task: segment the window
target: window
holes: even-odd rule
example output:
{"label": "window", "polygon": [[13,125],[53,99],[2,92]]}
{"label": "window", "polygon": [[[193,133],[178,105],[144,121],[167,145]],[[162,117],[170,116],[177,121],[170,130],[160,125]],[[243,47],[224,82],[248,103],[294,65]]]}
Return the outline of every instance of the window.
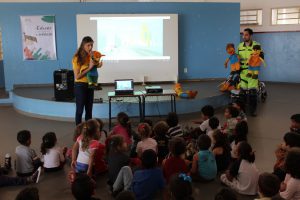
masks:
{"label": "window", "polygon": [[292,8],[280,8],[272,9],[272,24],[274,25],[291,24],[300,24],[300,7],[296,7]]}
{"label": "window", "polygon": [[240,11],[240,24],[243,25],[262,25],[262,10],[244,10]]}

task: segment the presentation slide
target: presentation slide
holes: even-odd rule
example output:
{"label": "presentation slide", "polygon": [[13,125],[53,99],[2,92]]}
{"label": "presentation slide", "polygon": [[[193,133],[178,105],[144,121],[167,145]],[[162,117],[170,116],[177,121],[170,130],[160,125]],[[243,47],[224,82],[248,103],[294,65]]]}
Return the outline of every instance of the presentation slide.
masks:
{"label": "presentation slide", "polygon": [[83,37],[89,35],[94,39],[94,49],[106,55],[103,59],[103,67],[99,69],[99,78],[98,82],[103,83],[113,83],[115,79],[132,79],[136,82],[176,81],[178,78],[178,14],[81,14],[77,16],[77,40],[79,46]]}
{"label": "presentation slide", "polygon": [[106,60],[131,60],[154,59],[170,59],[170,56],[164,56],[163,51],[163,21],[164,19],[168,20],[171,17],[151,17],[147,16],[143,17],[91,17],[91,20],[97,20],[97,48],[101,50],[106,56],[107,54]]}

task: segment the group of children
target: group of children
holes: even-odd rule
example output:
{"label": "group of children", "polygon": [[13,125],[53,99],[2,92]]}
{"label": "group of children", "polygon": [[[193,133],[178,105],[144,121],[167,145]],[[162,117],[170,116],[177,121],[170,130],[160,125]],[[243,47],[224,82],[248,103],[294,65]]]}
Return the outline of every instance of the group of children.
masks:
{"label": "group of children", "polygon": [[17,140],[19,144],[16,148],[15,153],[16,157],[15,166],[17,177],[13,177],[7,176],[8,172],[11,167],[11,160],[7,161],[10,163],[5,168],[1,168],[0,173],[0,186],[7,186],[26,185],[32,183],[38,183],[41,172],[43,167],[45,173],[58,171],[62,169],[65,163],[66,159],[65,157],[67,149],[66,148],[62,148],[57,145],[57,140],[55,132],[49,132],[45,134],[42,138],[41,148],[40,150],[41,154],[40,156],[36,153],[34,149],[30,148],[31,142],[31,132],[27,130],[23,130],[18,132],[17,136]]}
{"label": "group of children", "polygon": [[[222,125],[214,114],[214,107],[207,105],[201,109],[203,122],[190,134],[183,131],[180,125],[176,113],[170,113],[165,121],[160,121],[153,125],[149,120],[139,124],[136,131],[133,129],[128,115],[122,112],[117,115],[117,124],[107,137],[103,129],[103,122],[99,119],[91,119],[78,125],[75,130],[74,139],[74,144],[71,150],[59,147],[55,133],[51,132],[45,134],[42,139],[41,148],[42,157],[38,157],[34,150],[30,148],[31,140],[31,133],[25,130],[18,133],[17,139],[20,144],[16,149],[16,178],[0,175],[0,186],[28,184],[34,182],[38,182],[42,165],[45,173],[62,170],[67,157],[71,159],[71,171],[68,176],[71,183],[72,193],[76,199],[92,199],[95,183],[92,179],[99,174],[108,173],[108,182],[112,195],[118,199],[152,199],[157,195],[161,195],[166,199],[192,199],[192,181],[209,182],[219,177],[222,183],[228,186],[231,190],[223,189],[215,196],[216,200],[237,199],[233,191],[246,195],[254,195],[259,194],[260,199],[282,199],[293,200],[300,199],[300,172],[299,168],[300,158],[300,114],[292,115],[290,131],[283,138],[284,142],[277,148],[275,153],[277,160],[274,166],[274,172],[260,174],[255,165],[255,152],[247,141],[248,126],[242,103],[237,102],[230,105],[225,109],[224,116],[226,120]],[[99,141],[105,134],[105,142]],[[2,185],[4,179],[11,179]]]}

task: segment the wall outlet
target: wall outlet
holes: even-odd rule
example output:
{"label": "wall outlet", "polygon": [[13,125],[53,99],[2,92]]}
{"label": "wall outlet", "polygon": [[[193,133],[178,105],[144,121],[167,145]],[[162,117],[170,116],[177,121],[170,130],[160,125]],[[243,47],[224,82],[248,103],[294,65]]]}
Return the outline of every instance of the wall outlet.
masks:
{"label": "wall outlet", "polygon": [[187,73],[188,71],[187,67],[184,67],[184,73]]}

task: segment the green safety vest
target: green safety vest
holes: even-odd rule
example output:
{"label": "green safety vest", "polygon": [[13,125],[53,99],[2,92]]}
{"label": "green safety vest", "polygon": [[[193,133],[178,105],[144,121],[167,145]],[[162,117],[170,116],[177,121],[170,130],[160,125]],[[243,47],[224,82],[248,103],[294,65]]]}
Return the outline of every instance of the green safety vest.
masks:
{"label": "green safety vest", "polygon": [[253,40],[249,46],[246,46],[244,42],[240,43],[238,47],[238,51],[237,54],[239,55],[240,59],[241,69],[248,69],[247,62],[250,57],[251,53],[252,55],[253,50],[253,46],[256,45],[261,45],[258,42],[254,41]]}
{"label": "green safety vest", "polygon": [[241,80],[240,85],[239,83],[240,88],[245,89],[258,89],[258,79],[254,79],[250,77],[247,77],[248,69],[247,71],[248,67],[247,62],[251,55],[253,51],[253,46],[256,45],[260,45],[258,42],[254,41],[252,41],[249,46],[246,46],[244,42],[243,42],[239,44],[237,54],[238,54],[240,58],[241,70],[240,76]]}

